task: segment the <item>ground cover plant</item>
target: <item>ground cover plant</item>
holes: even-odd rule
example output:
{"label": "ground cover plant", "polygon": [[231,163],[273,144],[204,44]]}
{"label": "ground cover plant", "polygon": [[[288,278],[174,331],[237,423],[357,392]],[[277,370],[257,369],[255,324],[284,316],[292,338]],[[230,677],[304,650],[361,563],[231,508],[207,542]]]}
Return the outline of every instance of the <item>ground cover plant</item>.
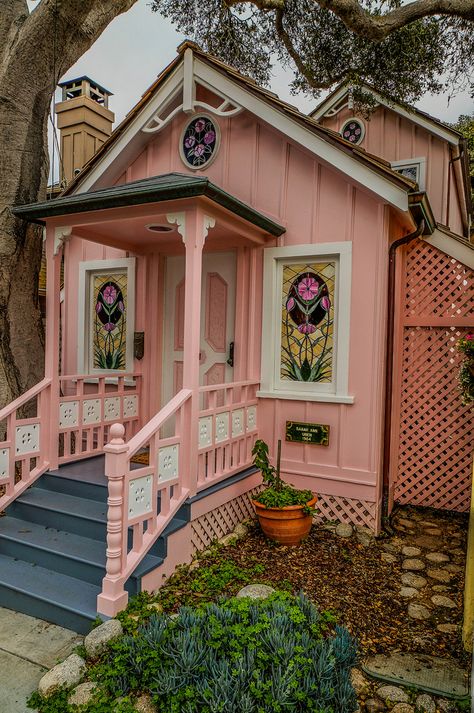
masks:
{"label": "ground cover plant", "polygon": [[[174,618],[161,611],[153,613],[131,633],[124,635],[112,643],[106,656],[89,670],[89,678],[101,684],[95,700],[80,710],[86,713],[101,713],[108,709],[128,713],[133,710],[130,696],[143,692],[150,692],[158,710],[173,713],[300,713],[348,713],[356,709],[357,703],[349,674],[356,661],[356,644],[345,628],[336,625],[330,613],[319,612],[313,603],[301,593],[295,596],[285,592],[278,592],[265,600],[230,598],[196,607],[182,606]],[[31,700],[41,713],[73,712],[63,691],[43,702],[37,695]]]}

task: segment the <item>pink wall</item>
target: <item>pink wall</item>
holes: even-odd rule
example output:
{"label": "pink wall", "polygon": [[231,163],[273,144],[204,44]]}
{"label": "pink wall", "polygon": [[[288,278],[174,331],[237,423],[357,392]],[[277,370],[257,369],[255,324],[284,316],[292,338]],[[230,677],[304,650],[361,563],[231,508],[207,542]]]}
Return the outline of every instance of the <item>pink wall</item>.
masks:
{"label": "pink wall", "polygon": [[[366,131],[361,147],[371,153],[381,157],[390,162],[422,157],[426,157],[426,188],[436,221],[448,226],[453,231],[463,236],[459,197],[452,177],[448,212],[448,177],[450,153],[448,144],[414,123],[383,106],[378,106],[369,120],[363,119]],[[352,111],[345,107],[336,116],[319,120],[323,125],[339,133],[345,121],[354,115]]]}
{"label": "pink wall", "polygon": [[[380,498],[387,265],[389,237],[389,210],[379,198],[357,186],[336,170],[316,160],[313,155],[292,143],[273,129],[245,112],[231,119],[219,119],[223,141],[216,159],[203,173],[223,188],[286,226],[287,231],[279,241],[280,245],[349,241],[353,242],[349,391],[356,399],[353,405],[281,400],[261,399],[259,407],[259,434],[268,441],[274,453],[278,437],[284,439],[285,420],[307,421],[331,425],[330,447],[283,443],[282,461],[284,473],[296,484],[311,488],[322,496],[344,504],[345,512],[339,513],[340,519],[349,519],[356,502],[368,504],[359,521],[373,522],[374,504]],[[262,249],[243,248],[238,252],[236,342],[238,368],[236,378],[259,378],[260,361]],[[136,330],[150,318],[157,329],[146,329],[146,356],[142,363],[148,397],[146,412],[152,414],[159,404],[161,341],[160,331],[163,277],[163,258],[158,254],[138,258]],[[148,146],[115,182],[123,182],[174,171],[188,172],[178,156],[178,144],[183,124],[189,118],[180,115],[161,133],[151,137]],[[68,294],[72,294],[67,314],[65,362],[69,371],[74,371],[77,348],[74,297],[77,293],[77,268],[79,260],[116,256],[117,252],[73,238],[68,245],[67,272]]]}

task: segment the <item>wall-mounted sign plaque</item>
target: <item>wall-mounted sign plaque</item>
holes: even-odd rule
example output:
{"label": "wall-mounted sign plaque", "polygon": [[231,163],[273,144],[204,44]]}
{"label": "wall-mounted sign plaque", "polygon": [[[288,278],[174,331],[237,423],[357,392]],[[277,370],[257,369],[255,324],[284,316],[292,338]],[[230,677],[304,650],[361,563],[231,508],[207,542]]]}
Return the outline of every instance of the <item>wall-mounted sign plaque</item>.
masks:
{"label": "wall-mounted sign plaque", "polygon": [[328,446],[329,444],[329,425],[288,421],[286,423],[286,441]]}

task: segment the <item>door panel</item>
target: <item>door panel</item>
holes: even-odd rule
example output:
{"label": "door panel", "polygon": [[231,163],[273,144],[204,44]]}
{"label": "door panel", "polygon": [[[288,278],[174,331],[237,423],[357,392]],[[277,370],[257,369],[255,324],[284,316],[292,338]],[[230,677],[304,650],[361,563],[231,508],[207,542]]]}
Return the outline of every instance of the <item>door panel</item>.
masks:
{"label": "door panel", "polygon": [[[227,364],[230,343],[234,341],[236,270],[236,256],[234,252],[227,253],[204,253],[203,258],[201,301],[200,377],[200,385],[209,385],[233,381],[233,368]],[[167,258],[165,300],[163,372],[163,404],[167,403],[182,387],[183,367],[184,331],[185,260],[183,256]]]}

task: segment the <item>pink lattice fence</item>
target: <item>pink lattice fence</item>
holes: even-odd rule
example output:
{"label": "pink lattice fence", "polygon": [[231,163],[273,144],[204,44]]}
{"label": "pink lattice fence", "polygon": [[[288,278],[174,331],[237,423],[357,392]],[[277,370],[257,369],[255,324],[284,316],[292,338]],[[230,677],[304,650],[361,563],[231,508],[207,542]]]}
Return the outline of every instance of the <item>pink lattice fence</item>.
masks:
{"label": "pink lattice fence", "polygon": [[461,263],[420,239],[407,247],[401,261],[399,277],[400,299],[395,354],[399,357],[396,365],[394,387],[391,477],[392,502],[406,503],[458,511],[469,510],[474,439],[472,412],[462,405],[457,380],[460,358],[455,348],[456,340],[473,327],[474,272]]}

